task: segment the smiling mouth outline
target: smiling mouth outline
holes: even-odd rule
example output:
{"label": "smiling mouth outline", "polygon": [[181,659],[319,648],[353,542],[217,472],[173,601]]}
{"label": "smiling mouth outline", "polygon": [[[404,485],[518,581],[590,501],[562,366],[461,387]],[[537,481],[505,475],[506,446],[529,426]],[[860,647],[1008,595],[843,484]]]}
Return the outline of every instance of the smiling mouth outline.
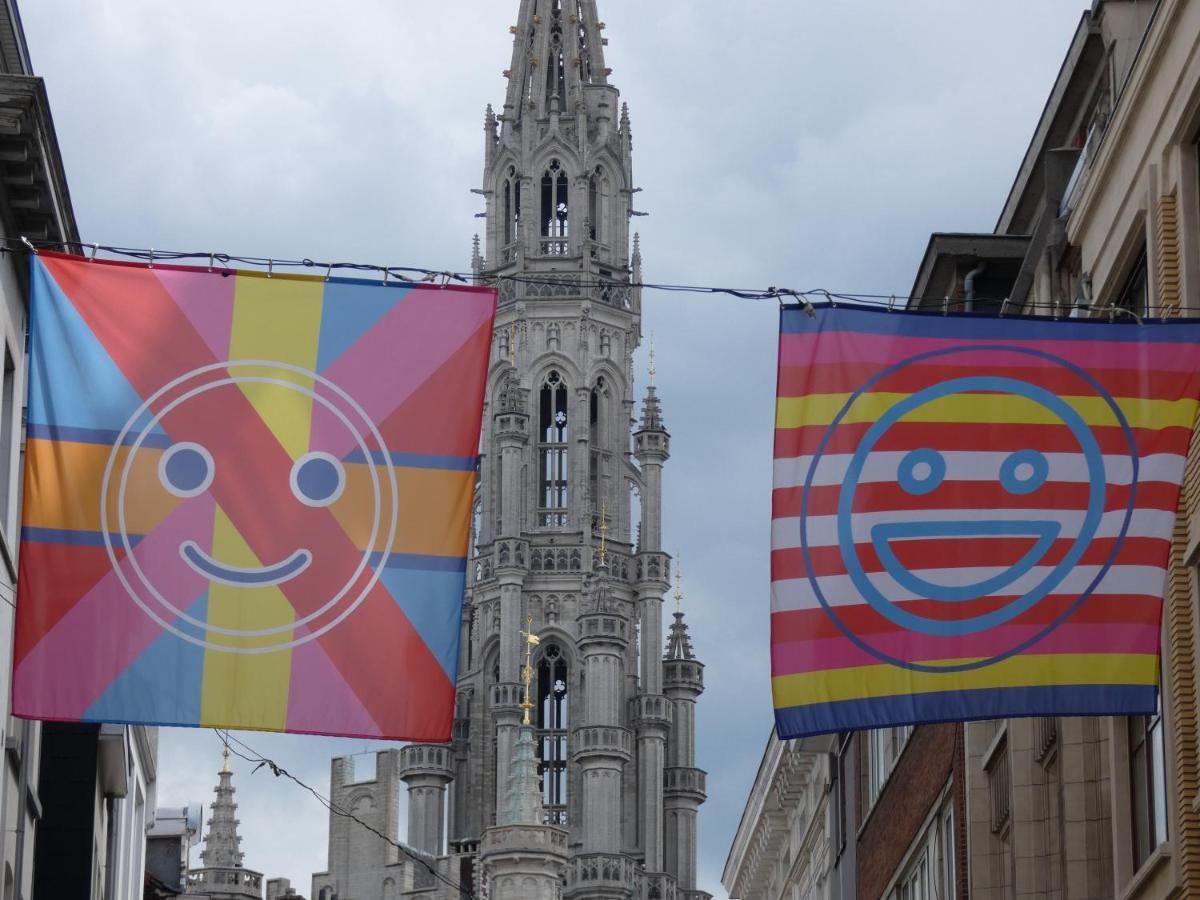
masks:
{"label": "smiling mouth outline", "polygon": [[[1020,520],[950,521],[936,522],[880,523],[870,529],[871,542],[887,573],[903,587],[921,598],[944,602],[963,602],[992,594],[1005,588],[1034,568],[1044,557],[1061,532],[1061,524],[1052,521]],[[940,537],[1036,537],[1034,545],[1011,567],[992,577],[966,585],[958,586],[939,585],[917,576],[900,561],[891,546],[894,539],[914,539]]]}
{"label": "smiling mouth outline", "polygon": [[230,566],[216,560],[191,540],[180,544],[180,555],[189,566],[199,574],[211,580],[236,587],[266,587],[279,585],[297,576],[311,565],[312,555],[307,549],[299,549],[286,559],[271,566],[250,568]]}

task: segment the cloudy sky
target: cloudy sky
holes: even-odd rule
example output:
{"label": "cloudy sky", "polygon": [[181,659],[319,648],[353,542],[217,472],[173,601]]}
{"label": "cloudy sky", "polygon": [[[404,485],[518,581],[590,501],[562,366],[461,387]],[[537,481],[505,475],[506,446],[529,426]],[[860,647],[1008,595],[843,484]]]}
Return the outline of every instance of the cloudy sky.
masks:
{"label": "cloudy sky", "polygon": [[[502,102],[518,1],[316,0],[26,0],[22,9],[35,70],[46,78],[82,238],[104,244],[467,269],[481,174],[483,105]],[[599,0],[609,39],[608,62],[632,114],[642,233],[648,281],[905,294],[931,231],[991,230],[1086,0],[910,0],[904,3],[797,0]],[[664,540],[684,560],[688,616],[709,684],[699,712],[699,764],[709,771],[709,799],[701,814],[701,887],[724,898],[718,879],[771,725],[767,646],[769,509],[776,311],[770,304],[676,294],[648,294],[645,326],[657,334],[659,384],[674,450],[667,472]],[[310,875],[326,865],[327,814],[296,786],[235,765],[246,864],[309,891]],[[221,746],[210,731],[163,730],[160,762],[159,803],[209,802]],[[288,736],[248,735],[249,743],[310,783],[328,789],[328,759],[375,745]]]}

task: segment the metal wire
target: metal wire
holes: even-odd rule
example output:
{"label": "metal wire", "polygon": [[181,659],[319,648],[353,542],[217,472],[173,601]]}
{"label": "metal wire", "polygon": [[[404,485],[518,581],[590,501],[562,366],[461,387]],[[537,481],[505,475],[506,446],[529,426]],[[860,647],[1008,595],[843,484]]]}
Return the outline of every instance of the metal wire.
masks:
{"label": "metal wire", "polygon": [[390,845],[396,848],[428,871],[433,877],[469,900],[477,900],[476,895],[466,888],[443,875],[425,858],[425,854],[391,838],[368,823],[359,818],[351,811],[343,809],[269,758],[262,755],[228,731],[214,728],[213,730],[230,752],[247,762],[256,764],[252,774],[265,766],[273,775],[290,780],[310,793],[330,812],[355,822]]}
{"label": "metal wire", "polygon": [[[283,259],[205,251],[168,251],[68,241],[32,241],[22,238],[0,238],[0,252],[74,248],[94,260],[99,252],[144,262],[149,266],[198,260],[205,263],[209,271],[232,272],[234,266],[247,266],[265,269],[270,277],[279,269],[323,270],[325,279],[336,273],[380,273],[385,284],[391,279],[407,283],[456,283],[487,286],[510,284],[561,287],[565,283],[562,276],[463,272],[416,266],[317,261],[308,258]],[[927,297],[913,297],[903,293],[867,293],[813,288],[801,290],[772,286],[761,288],[644,282],[627,282],[614,279],[571,280],[570,285],[582,289],[630,288],[662,292],[729,296],[739,300],[775,302],[783,306],[795,305],[814,316],[819,305],[835,308],[840,304],[885,308],[890,312],[919,313],[936,312],[919,304],[936,302]],[[1065,308],[1056,302],[1026,302],[1011,310],[1009,298],[976,298],[974,303],[1000,305],[999,312],[971,312],[971,317],[1014,317],[1046,310],[1056,319],[1081,311],[1089,318],[1116,321],[1127,315],[1140,324],[1168,322],[1180,318],[1177,313],[1169,319],[1145,319],[1130,310],[1112,305],[1077,305]],[[952,314],[950,297],[938,304],[942,315]]]}

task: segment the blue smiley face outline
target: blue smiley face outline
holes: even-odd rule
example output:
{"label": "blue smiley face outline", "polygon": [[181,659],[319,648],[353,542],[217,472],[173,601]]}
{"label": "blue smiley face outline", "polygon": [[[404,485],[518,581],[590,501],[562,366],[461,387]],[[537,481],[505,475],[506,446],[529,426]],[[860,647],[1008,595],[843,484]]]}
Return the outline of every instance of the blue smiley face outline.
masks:
{"label": "blue smiley face outline", "polygon": [[[801,502],[800,543],[809,582],[821,606],[840,631],[863,651],[887,663],[915,671],[944,673],[984,668],[1023,652],[1061,625],[1086,601],[1111,568],[1126,536],[1136,504],[1139,458],[1131,426],[1111,395],[1088,372],[1061,357],[1033,348],[1001,344],[978,344],[930,351],[910,357],[878,372],[850,396],[823,435],[807,473]],[[913,364],[954,354],[998,351],[1014,353],[1048,361],[1077,375],[1105,402],[1123,433],[1131,461],[1130,497],[1113,548],[1093,579],[1065,611],[1036,634],[1001,654],[973,662],[936,666],[899,659],[874,647],[848,627],[838,616],[814,575],[807,529],[809,501],[816,472],[835,431],[858,399],[882,380]],[[850,578],[868,605],[899,626],[920,633],[951,636],[998,626],[1031,608],[1057,586],[1082,555],[1099,526],[1106,489],[1103,458],[1091,429],[1064,401],[1044,388],[1014,379],[983,376],[970,376],[936,384],[902,400],[868,429],[848,468],[839,499],[837,523],[839,545]],[[1079,442],[1089,468],[1089,502],[1084,524],[1067,557],[1039,585],[1006,607],[968,621],[965,629],[960,622],[940,622],[919,617],[900,609],[881,595],[863,571],[853,539],[853,499],[866,457],[884,432],[910,411],[937,398],[974,390],[1000,390],[1033,400],[1057,414]],[[1031,492],[1044,481],[1044,457],[1029,455],[1037,451],[1019,451],[1006,459],[1001,472],[1002,484],[1019,488],[1014,493]],[[928,466],[927,474],[915,475],[913,466],[898,475],[902,487],[919,496],[936,488],[944,476],[944,458],[923,448],[914,462]],[[1036,538],[1035,546],[1016,564],[1027,571],[1045,554],[1060,529],[1056,523],[1015,522],[1021,534]],[[889,551],[888,538],[901,535],[903,523],[872,528],[872,543]],[[947,588],[939,599],[949,603],[967,598]],[[1032,475],[1021,479],[1016,471],[1022,465],[1032,465]],[[988,535],[1004,531],[1006,526],[987,522]],[[930,537],[938,529],[931,523],[919,527]],[[911,589],[921,583],[914,575],[905,586]],[[898,560],[892,560],[898,571],[903,569]],[[983,581],[975,589],[983,587],[995,586]],[[962,523],[951,523],[952,528],[961,529]],[[998,577],[1014,580],[1007,572]]]}

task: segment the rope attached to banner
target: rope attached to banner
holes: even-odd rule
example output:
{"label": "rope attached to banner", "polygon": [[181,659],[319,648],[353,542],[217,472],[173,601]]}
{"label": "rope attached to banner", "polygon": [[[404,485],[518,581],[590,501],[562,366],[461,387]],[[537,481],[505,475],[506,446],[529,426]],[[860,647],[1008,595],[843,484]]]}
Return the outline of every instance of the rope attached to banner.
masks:
{"label": "rope attached to banner", "polygon": [[[380,273],[385,285],[393,279],[402,284],[439,283],[446,287],[450,282],[480,286],[497,286],[505,283],[532,286],[561,287],[568,272],[560,276],[515,275],[441,270],[427,267],[338,262],[320,262],[307,258],[297,260],[238,255],[208,251],[168,251],[68,241],[32,241],[23,236],[18,239],[0,237],[0,252],[27,251],[36,254],[39,249],[76,250],[94,261],[99,253],[145,262],[147,266],[198,261],[205,262],[209,271],[232,270],[236,265],[264,269],[268,278],[281,269],[323,269],[326,280],[338,273]],[[872,306],[899,313],[930,312],[952,315],[951,305],[963,301],[947,297],[940,301],[900,294],[857,293],[816,288],[801,290],[773,286],[757,288],[623,281],[612,279],[574,280],[569,284],[582,289],[632,288],[669,293],[724,295],[747,301],[773,301],[783,306],[796,305],[814,319],[820,304],[836,308],[839,303]],[[1065,304],[1054,302],[1025,302],[1015,309],[1008,298],[976,298],[976,305],[1000,306],[998,311],[966,313],[976,317],[999,317],[1048,312],[1052,318],[1080,317],[1118,321],[1127,316],[1140,324],[1181,318],[1181,309],[1171,308],[1162,319],[1146,320],[1131,310],[1114,304]],[[937,302],[936,309],[919,305]]]}

